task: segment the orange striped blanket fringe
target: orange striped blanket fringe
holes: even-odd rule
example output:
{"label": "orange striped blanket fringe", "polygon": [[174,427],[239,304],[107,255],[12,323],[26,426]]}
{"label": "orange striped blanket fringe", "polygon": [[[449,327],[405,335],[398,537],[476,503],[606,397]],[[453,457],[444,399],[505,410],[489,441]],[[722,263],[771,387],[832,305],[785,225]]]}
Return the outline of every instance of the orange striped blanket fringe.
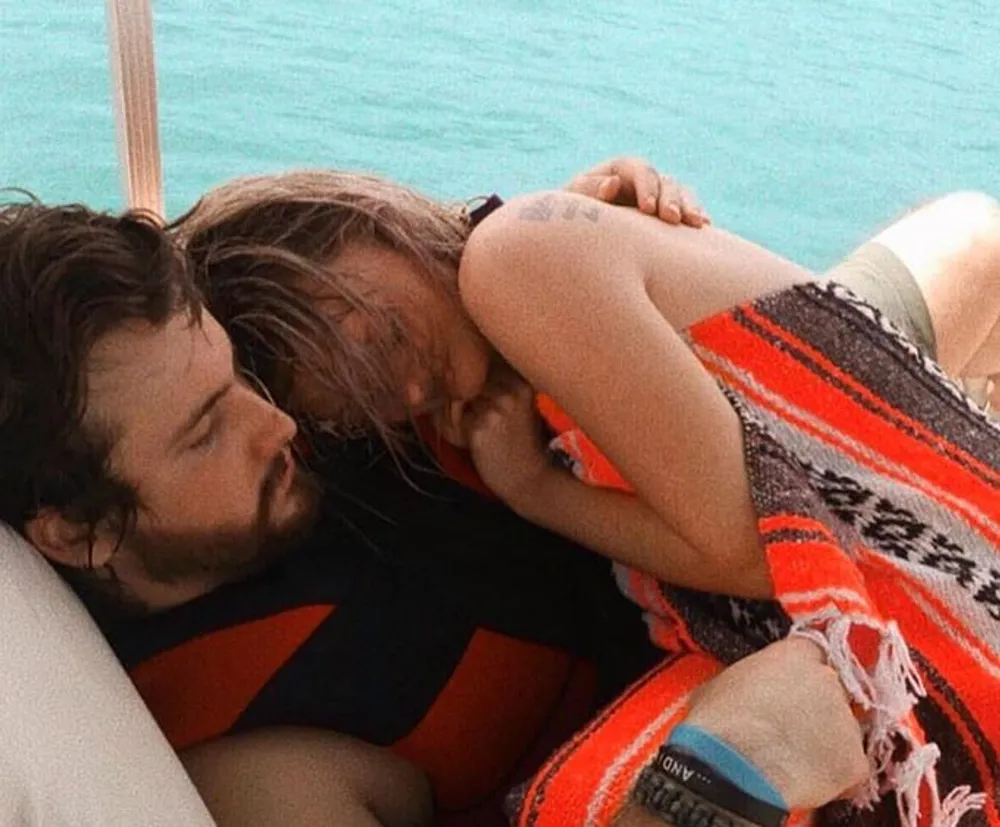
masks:
{"label": "orange striped blanket fringe", "polygon": [[[672,588],[641,573],[617,566],[618,583],[645,611],[652,638],[667,653],[664,661],[551,758],[516,801],[518,827],[603,827],[610,824],[641,769],[685,713],[691,692],[727,665],[788,634],[804,635],[824,648],[861,716],[871,777],[852,802],[836,802],[815,813],[793,813],[792,823],[900,825],[904,827],[998,827],[1000,704],[1000,429],[878,312],[835,284],[811,284],[786,290],[699,323],[688,332],[688,343],[725,390],[743,421],[746,461],[762,539],[777,592],[775,601],[751,601]],[[587,483],[628,490],[626,482],[552,401],[540,397],[539,408],[558,435],[552,445]]]}

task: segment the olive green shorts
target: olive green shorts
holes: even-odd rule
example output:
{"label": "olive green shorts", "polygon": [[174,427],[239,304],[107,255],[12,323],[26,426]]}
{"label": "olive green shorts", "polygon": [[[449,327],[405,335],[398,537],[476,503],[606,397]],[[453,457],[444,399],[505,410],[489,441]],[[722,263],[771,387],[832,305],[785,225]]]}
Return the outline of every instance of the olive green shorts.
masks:
{"label": "olive green shorts", "polygon": [[936,342],[930,315],[922,293],[913,275],[903,262],[887,247],[877,242],[867,242],[826,273],[824,277],[844,285],[881,312],[903,331],[906,336],[932,358],[936,358]]}

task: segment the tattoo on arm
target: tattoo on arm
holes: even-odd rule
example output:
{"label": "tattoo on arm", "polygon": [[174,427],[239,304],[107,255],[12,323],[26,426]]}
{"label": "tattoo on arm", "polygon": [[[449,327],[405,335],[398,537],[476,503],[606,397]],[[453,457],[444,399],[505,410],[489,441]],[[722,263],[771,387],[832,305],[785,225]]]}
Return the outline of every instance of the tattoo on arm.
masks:
{"label": "tattoo on arm", "polygon": [[562,218],[568,221],[572,220],[576,215],[579,205],[577,201],[573,200],[566,204],[562,214]]}
{"label": "tattoo on arm", "polygon": [[534,200],[522,207],[519,213],[519,219],[530,221],[544,222],[549,221],[553,216],[555,208],[555,196],[550,194]]}
{"label": "tattoo on arm", "polygon": [[539,222],[547,222],[555,218],[568,221],[583,219],[596,224],[600,215],[600,205],[596,204],[582,208],[578,199],[555,194],[548,194],[522,207],[518,215],[521,220]]}

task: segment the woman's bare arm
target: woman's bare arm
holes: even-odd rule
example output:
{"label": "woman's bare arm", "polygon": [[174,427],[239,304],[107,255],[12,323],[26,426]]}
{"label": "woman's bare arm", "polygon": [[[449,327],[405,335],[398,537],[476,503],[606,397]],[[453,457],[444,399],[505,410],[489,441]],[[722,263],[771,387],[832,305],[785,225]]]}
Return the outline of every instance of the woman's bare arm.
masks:
{"label": "woman's bare arm", "polygon": [[513,201],[484,222],[471,236],[459,275],[463,301],[485,335],[534,387],[553,396],[613,462],[663,524],[665,541],[675,533],[697,554],[697,561],[664,553],[645,568],[665,580],[720,591],[764,597],[772,586],[759,544],[743,457],[740,421],[716,384],[692,353],[678,331],[707,316],[765,293],[810,278],[810,273],[758,247],[717,230],[670,227],[640,214],[563,194],[542,194]]}

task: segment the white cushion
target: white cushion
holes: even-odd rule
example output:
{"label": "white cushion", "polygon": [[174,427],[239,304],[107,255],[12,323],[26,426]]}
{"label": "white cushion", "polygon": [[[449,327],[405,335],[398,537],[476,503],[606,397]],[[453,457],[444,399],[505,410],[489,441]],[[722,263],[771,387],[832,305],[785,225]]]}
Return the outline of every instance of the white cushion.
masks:
{"label": "white cushion", "polygon": [[0,523],[0,827],[210,827],[214,824],[179,762],[97,628],[75,596],[38,553],[18,535]]}

